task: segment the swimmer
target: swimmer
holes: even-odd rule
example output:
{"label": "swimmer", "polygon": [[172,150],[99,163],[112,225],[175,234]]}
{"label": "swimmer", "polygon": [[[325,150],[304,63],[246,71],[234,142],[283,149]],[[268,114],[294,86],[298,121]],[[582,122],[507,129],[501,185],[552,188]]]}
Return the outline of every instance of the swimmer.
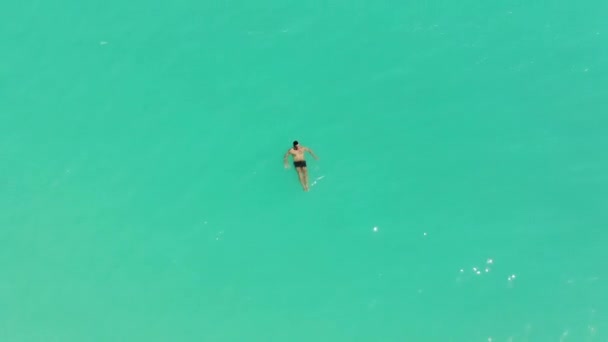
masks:
{"label": "swimmer", "polygon": [[293,147],[286,152],[284,156],[284,162],[285,168],[289,168],[288,159],[289,155],[293,155],[293,163],[298,175],[301,184],[305,192],[309,190],[308,181],[308,172],[305,157],[305,152],[309,152],[317,161],[319,159],[310,148],[303,146],[299,145],[298,141],[293,141]]}

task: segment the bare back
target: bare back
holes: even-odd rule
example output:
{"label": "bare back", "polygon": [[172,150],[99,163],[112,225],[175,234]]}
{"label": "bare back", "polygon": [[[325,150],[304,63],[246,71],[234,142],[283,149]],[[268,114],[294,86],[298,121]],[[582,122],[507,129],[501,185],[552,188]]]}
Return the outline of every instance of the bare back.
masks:
{"label": "bare back", "polygon": [[300,147],[297,149],[292,148],[287,152],[293,156],[293,160],[296,161],[301,161],[305,160],[305,153],[308,149],[305,147]]}

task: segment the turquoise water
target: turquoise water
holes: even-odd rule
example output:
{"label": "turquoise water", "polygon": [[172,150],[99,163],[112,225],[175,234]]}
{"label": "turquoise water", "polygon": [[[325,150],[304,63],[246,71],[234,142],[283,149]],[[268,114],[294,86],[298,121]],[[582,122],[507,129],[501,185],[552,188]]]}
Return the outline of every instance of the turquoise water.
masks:
{"label": "turquoise water", "polygon": [[[608,324],[607,177],[608,2],[596,0],[574,2],[346,2],[200,2],[183,0],[175,2],[11,2],[0,11],[0,132],[0,340],[6,341],[607,341]],[[293,169],[284,170],[281,158],[294,139],[315,150],[321,160],[309,160],[312,191],[303,193]]]}

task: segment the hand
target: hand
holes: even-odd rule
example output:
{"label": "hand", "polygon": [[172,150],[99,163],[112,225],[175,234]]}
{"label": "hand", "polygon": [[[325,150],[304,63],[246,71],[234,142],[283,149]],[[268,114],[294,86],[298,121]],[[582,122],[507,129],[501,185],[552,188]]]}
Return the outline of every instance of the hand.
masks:
{"label": "hand", "polygon": [[285,169],[288,169],[289,168],[289,164],[287,163],[284,164]]}

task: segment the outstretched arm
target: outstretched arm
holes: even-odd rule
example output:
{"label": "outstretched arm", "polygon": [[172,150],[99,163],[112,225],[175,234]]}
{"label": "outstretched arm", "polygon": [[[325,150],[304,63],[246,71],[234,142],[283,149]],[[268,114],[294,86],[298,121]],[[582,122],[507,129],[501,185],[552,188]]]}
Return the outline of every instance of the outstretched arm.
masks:
{"label": "outstretched arm", "polygon": [[289,151],[288,149],[284,156],[284,164],[285,168],[288,168],[289,167],[288,160],[289,155]]}
{"label": "outstretched arm", "polygon": [[317,160],[319,159],[317,155],[309,148],[306,148],[307,151]]}

